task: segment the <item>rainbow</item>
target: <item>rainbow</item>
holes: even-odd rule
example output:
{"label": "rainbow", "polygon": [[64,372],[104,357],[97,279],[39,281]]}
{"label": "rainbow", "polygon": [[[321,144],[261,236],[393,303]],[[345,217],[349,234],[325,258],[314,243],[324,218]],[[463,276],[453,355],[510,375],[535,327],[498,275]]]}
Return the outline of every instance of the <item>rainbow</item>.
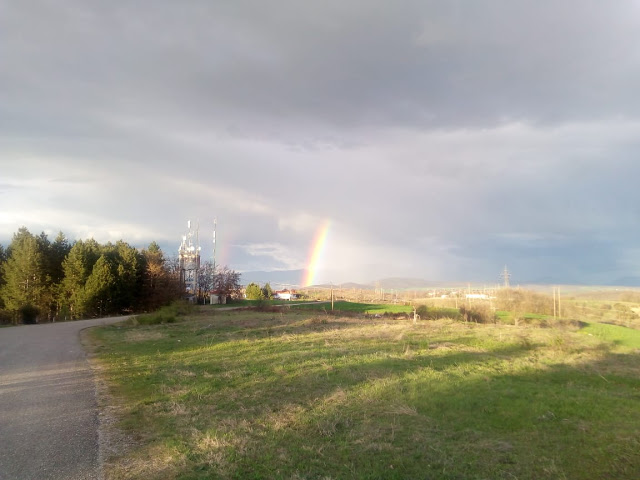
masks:
{"label": "rainbow", "polygon": [[304,277],[301,284],[306,287],[312,285],[314,282],[324,250],[330,224],[330,220],[326,220],[318,229],[315,236],[310,253],[309,261],[305,270]]}

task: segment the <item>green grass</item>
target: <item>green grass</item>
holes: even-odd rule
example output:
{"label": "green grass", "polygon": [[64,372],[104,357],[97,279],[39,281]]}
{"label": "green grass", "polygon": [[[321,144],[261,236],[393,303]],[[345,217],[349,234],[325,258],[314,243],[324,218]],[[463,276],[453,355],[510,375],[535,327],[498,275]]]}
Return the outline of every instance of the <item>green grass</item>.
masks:
{"label": "green grass", "polygon": [[291,300],[293,301],[279,299],[265,300],[235,299],[226,304],[221,304],[207,305],[208,308],[217,308],[240,307],[247,307],[270,306],[290,305],[294,305],[300,302],[305,302],[305,300]]}
{"label": "green grass", "polygon": [[580,334],[583,330],[468,324],[445,320],[413,322],[384,318],[343,318],[293,309],[290,313],[226,312],[189,317],[187,322],[147,326],[110,326],[92,330],[97,357],[120,412],[120,427],[129,435],[132,446],[126,453],[107,461],[107,478],[114,479],[510,479],[637,479],[640,468],[640,396],[640,369],[637,354],[612,339]]}
{"label": "green grass", "polygon": [[640,331],[622,326],[599,323],[587,323],[587,326],[582,329],[581,332],[590,335],[597,337],[608,342],[611,342],[617,345],[629,348],[640,349]]}
{"label": "green grass", "polygon": [[[407,313],[413,312],[413,307],[408,305],[390,304],[384,304],[362,303],[343,301],[335,301],[333,307],[334,311],[342,312],[363,313],[361,314],[377,315]],[[309,303],[296,306],[297,309],[310,310],[323,310],[327,311],[331,310],[331,302],[319,302],[317,303]]]}
{"label": "green grass", "polygon": [[175,323],[179,318],[194,312],[195,306],[185,302],[178,301],[168,306],[165,306],[154,312],[145,314],[137,315],[130,321],[135,325],[152,325],[168,323]]}

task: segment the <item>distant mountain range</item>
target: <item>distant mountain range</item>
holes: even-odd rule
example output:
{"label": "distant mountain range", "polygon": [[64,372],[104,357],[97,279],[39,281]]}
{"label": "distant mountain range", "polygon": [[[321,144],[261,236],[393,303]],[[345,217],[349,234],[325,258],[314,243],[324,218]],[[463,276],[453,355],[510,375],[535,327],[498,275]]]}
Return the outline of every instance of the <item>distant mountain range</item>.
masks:
{"label": "distant mountain range", "polygon": [[[367,283],[357,283],[353,282],[337,283],[332,284],[335,287],[354,289],[373,289],[380,288],[389,290],[424,289],[439,287],[459,287],[468,285],[462,282],[452,282],[432,281],[423,279],[413,278],[392,277],[378,280]],[[300,287],[305,271],[303,270],[284,270],[282,271],[250,271],[241,273],[241,283],[245,285],[253,282],[262,285],[268,282],[274,288],[294,286],[292,287]],[[330,284],[317,284],[316,287],[330,287]]]}
{"label": "distant mountain range", "polygon": [[284,270],[280,271],[259,271],[241,272],[241,284],[246,285],[253,282],[262,285],[266,283],[270,283],[271,287],[278,290],[282,286],[286,287],[293,286],[299,286],[302,280],[304,274],[304,270]]}
{"label": "distant mountain range", "polygon": [[[439,288],[466,288],[470,283],[472,287],[478,288],[483,286],[485,282],[437,281],[417,278],[389,277],[365,283],[346,282],[339,284],[334,282],[333,287],[349,289],[359,289],[412,290]],[[269,282],[274,289],[294,287],[300,287],[305,271],[301,270],[261,271],[241,272],[241,283],[246,285],[252,282],[262,285]],[[538,279],[512,283],[513,288],[518,285],[525,286],[565,285],[586,286],[582,281],[560,281],[556,278],[542,277]],[[640,276],[626,276],[603,284],[603,286],[617,286],[640,287]],[[319,284],[313,286],[329,288],[332,284]],[[486,283],[486,286],[493,286],[500,282]]]}

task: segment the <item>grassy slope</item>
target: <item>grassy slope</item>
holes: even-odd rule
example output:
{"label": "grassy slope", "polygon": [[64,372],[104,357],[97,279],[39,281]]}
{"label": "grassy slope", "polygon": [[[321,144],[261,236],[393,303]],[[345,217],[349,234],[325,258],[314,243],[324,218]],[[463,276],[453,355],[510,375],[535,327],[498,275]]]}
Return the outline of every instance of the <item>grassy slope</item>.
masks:
{"label": "grassy slope", "polygon": [[597,323],[588,323],[586,327],[581,330],[581,332],[621,346],[636,349],[640,349],[640,331],[622,326]]}
{"label": "grassy slope", "polygon": [[123,426],[138,444],[124,457],[111,461],[109,478],[228,478],[345,479],[349,478],[518,479],[562,478],[581,479],[609,478],[636,479],[640,470],[640,408],[640,370],[637,351],[572,331],[508,326],[467,325],[450,321],[422,322],[416,326],[408,321],[325,317],[303,312],[285,314],[242,312],[219,313],[172,325],[107,327],[92,332],[114,396],[125,404]]}

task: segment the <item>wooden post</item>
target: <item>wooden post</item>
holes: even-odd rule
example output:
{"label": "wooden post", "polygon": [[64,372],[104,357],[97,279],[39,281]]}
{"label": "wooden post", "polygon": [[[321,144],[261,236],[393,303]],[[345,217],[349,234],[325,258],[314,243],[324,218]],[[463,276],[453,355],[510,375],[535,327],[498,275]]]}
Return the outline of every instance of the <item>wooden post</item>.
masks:
{"label": "wooden post", "polygon": [[331,285],[331,309],[333,312],[334,308],[334,298],[333,285]]}
{"label": "wooden post", "polygon": [[557,294],[558,310],[558,318],[561,318],[561,308],[560,291],[558,286],[557,290]]}

